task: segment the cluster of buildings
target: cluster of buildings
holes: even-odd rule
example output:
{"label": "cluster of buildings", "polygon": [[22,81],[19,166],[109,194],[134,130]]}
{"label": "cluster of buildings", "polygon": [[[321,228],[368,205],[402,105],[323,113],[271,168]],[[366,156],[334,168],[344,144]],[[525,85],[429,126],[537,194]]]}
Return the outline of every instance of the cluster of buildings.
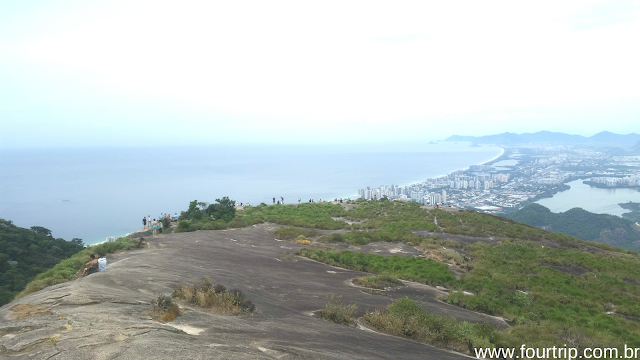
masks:
{"label": "cluster of buildings", "polygon": [[383,185],[377,188],[368,187],[364,189],[359,189],[357,198],[368,200],[376,200],[385,197],[390,200],[412,201],[427,205],[441,204],[447,202],[447,192],[443,189],[437,192],[427,192],[424,187],[419,185],[413,185],[399,186],[391,184],[393,185]]}
{"label": "cluster of buildings", "polygon": [[640,186],[640,176],[637,175],[633,176],[629,176],[621,178],[611,177],[590,177],[589,181],[596,184],[601,184],[608,187],[623,187],[630,186],[628,187]]}
{"label": "cluster of buildings", "polygon": [[391,200],[413,201],[428,205],[445,203],[457,208],[468,208],[487,212],[502,211],[507,208],[517,207],[529,201],[534,201],[542,195],[556,192],[562,184],[575,179],[582,179],[610,187],[626,187],[633,186],[640,187],[640,157],[631,159],[627,157],[619,159],[592,149],[583,149],[566,146],[542,146],[533,144],[516,147],[509,150],[509,165],[474,165],[465,170],[460,170],[438,178],[427,179],[423,182],[403,186],[393,185],[384,185],[377,188],[367,188],[358,190],[358,195],[351,198],[355,199],[359,198],[373,200],[385,197]]}

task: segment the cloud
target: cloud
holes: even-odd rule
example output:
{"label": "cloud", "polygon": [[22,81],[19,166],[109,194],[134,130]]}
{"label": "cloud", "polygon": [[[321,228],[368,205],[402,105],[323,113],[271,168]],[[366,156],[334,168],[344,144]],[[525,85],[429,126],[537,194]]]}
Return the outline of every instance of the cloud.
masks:
{"label": "cloud", "polygon": [[621,24],[638,20],[640,16],[640,1],[636,0],[615,0],[613,1],[605,1],[588,4],[586,7],[572,13],[567,16],[566,20],[572,30],[581,31],[594,29]]}
{"label": "cloud", "polygon": [[[637,20],[580,32],[569,31],[565,28],[588,15],[565,19],[581,11],[596,16],[591,4],[546,2],[400,2],[392,4],[377,2],[208,2],[117,1],[106,3],[67,3],[30,11],[13,7],[0,12],[16,15],[0,22],[0,63],[5,71],[0,77],[0,117],[13,120],[6,141],[35,141],[25,124],[39,124],[69,141],[99,141],[100,134],[118,135],[118,129],[126,129],[128,139],[144,138],[144,129],[157,124],[181,124],[170,131],[158,129],[158,137],[168,141],[204,141],[208,132],[230,132],[241,141],[312,136],[350,141],[352,134],[367,134],[368,139],[384,141],[392,128],[405,136],[438,138],[461,128],[494,131],[489,121],[511,132],[528,125],[510,120],[534,107],[541,110],[553,126],[559,124],[551,109],[563,109],[565,128],[575,130],[586,107],[601,115],[603,107],[614,117],[617,111],[606,104],[637,101],[640,55],[632,45],[640,28]],[[484,119],[485,125],[479,127],[476,113],[498,114]],[[624,112],[638,112],[640,105],[627,105]],[[445,122],[455,117],[456,130]]]}

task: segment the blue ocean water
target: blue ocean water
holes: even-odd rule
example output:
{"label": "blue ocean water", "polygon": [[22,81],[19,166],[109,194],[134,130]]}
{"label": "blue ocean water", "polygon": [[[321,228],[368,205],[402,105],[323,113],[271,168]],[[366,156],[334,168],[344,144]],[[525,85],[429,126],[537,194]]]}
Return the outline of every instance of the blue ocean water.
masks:
{"label": "blue ocean water", "polygon": [[494,159],[502,153],[502,149],[495,147],[470,147],[466,144],[439,143],[408,150],[404,149],[312,147],[245,147],[223,148],[210,147],[188,148],[84,148],[0,150],[0,218],[11,220],[20,227],[42,226],[53,231],[53,236],[69,240],[76,237],[88,244],[104,241],[107,236],[120,236],[141,228],[143,215],[158,218],[161,213],[180,213],[193,200],[212,202],[225,195],[236,201],[256,205],[262,202],[270,204],[273,197],[284,197],[286,203],[296,202],[299,196],[303,201],[346,197],[357,193],[358,188],[388,184],[402,185],[423,180]]}

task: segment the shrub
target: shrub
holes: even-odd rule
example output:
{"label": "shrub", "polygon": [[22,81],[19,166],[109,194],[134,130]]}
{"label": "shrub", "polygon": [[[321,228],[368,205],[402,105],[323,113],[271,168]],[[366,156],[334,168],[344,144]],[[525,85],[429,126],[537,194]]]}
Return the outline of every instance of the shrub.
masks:
{"label": "shrub", "polygon": [[358,285],[370,288],[379,289],[383,289],[395,286],[400,286],[404,284],[400,281],[399,281],[397,277],[390,275],[380,275],[376,276],[371,276],[359,277],[354,280],[354,283]]}
{"label": "shrub", "polygon": [[195,230],[192,226],[192,224],[190,220],[179,220],[175,232],[184,232],[195,231]]}
{"label": "shrub", "polygon": [[294,257],[291,253],[284,251],[285,252],[281,252],[281,253],[278,257],[279,260],[284,261],[294,261]]}
{"label": "shrub", "polygon": [[348,325],[353,325],[355,322],[355,318],[354,316],[357,309],[357,304],[346,304],[341,301],[341,296],[333,295],[329,295],[327,298],[327,302],[326,307],[319,311],[319,316],[323,319],[334,322],[339,324]]}
{"label": "shrub", "polygon": [[169,296],[160,295],[154,302],[154,306],[151,312],[151,316],[154,320],[159,321],[160,319],[166,322],[174,321],[180,314],[180,310],[177,304],[174,303]]}
{"label": "shrub", "polygon": [[275,234],[277,239],[284,240],[301,239],[305,239],[308,237],[316,235],[316,229],[307,229],[291,227],[283,227],[275,230]]}
{"label": "shrub", "polygon": [[493,326],[486,324],[473,324],[461,321],[451,317],[430,314],[424,311],[417,302],[406,298],[395,301],[385,309],[378,309],[371,313],[365,314],[364,319],[371,326],[381,331],[392,335],[403,336],[449,348],[472,355],[472,349],[478,347],[493,347],[490,341],[492,334],[496,331]]}
{"label": "shrub", "polygon": [[221,285],[213,285],[211,278],[203,277],[200,281],[192,286],[186,285],[180,287],[173,292],[172,296],[193,305],[208,309],[218,313],[236,315],[245,315],[255,312],[255,306],[246,296],[242,291],[237,289],[227,290],[225,286]]}

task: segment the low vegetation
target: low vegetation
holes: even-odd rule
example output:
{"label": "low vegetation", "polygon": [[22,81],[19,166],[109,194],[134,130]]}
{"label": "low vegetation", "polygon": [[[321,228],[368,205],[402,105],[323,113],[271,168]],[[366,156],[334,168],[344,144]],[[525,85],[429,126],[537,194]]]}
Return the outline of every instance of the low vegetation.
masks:
{"label": "low vegetation", "polygon": [[[345,215],[346,211],[339,204],[325,203],[304,203],[299,205],[277,205],[273,206],[261,205],[254,207],[245,208],[238,216],[244,223],[255,223],[268,222],[295,227],[299,227],[311,229],[320,229],[333,230],[342,229],[349,226],[345,222],[332,219],[332,217],[337,217]],[[314,236],[300,233],[306,236]]]}
{"label": "low vegetation", "polygon": [[283,240],[287,240],[298,239],[303,240],[309,237],[316,235],[316,229],[308,229],[289,227],[283,227],[275,230],[275,234],[277,239]]}
{"label": "low vegetation", "polygon": [[181,286],[173,292],[172,297],[177,298],[189,304],[198,306],[220,314],[241,315],[247,315],[255,312],[255,306],[245,295],[241,290],[234,289],[228,290],[224,285],[214,285],[211,278],[203,277],[201,281],[191,286],[187,285]]}
{"label": "low vegetation", "polygon": [[464,270],[470,270],[470,266],[464,255],[462,255],[457,249],[461,248],[460,244],[456,241],[447,239],[441,240],[436,236],[432,236],[422,241],[418,247],[422,251],[428,256],[428,258],[436,261],[453,265]]}
{"label": "low vegetation", "polygon": [[181,313],[180,309],[178,305],[172,301],[171,297],[163,295],[161,295],[154,301],[153,308],[151,314],[152,319],[158,321],[163,320],[161,321],[169,322],[175,320]]}
{"label": "low vegetation", "polygon": [[369,276],[359,277],[354,279],[353,283],[357,285],[369,288],[376,289],[384,289],[397,286],[402,286],[403,284],[397,277],[390,275],[378,275],[374,276]]}
{"label": "low vegetation", "polygon": [[327,298],[327,303],[325,307],[318,312],[320,318],[340,324],[345,325],[355,325],[355,314],[357,310],[357,304],[350,304],[342,302],[341,296],[333,295],[329,295]]}
{"label": "low vegetation", "polygon": [[277,259],[281,261],[285,261],[289,262],[291,261],[295,261],[295,255],[287,251],[282,251],[284,252],[281,252]]}
{"label": "low vegetation", "polygon": [[430,314],[424,311],[417,302],[404,298],[396,301],[385,309],[378,309],[371,313],[365,314],[363,318],[367,324],[381,331],[392,335],[408,337],[423,342],[429,343],[468,354],[474,354],[473,348],[485,348],[494,346],[491,341],[496,329],[490,324],[475,324],[459,321],[455,318]]}
{"label": "low vegetation", "polygon": [[[549,344],[561,346],[574,334],[585,344],[590,343],[612,346],[621,346],[625,343],[640,347],[640,324],[627,318],[640,319],[640,274],[638,254],[632,255],[622,251],[608,251],[588,252],[577,249],[546,246],[533,242],[506,239],[494,244],[478,243],[465,247],[472,269],[456,281],[446,265],[430,260],[394,256],[386,257],[371,254],[303,249],[299,251],[300,255],[335,266],[381,274],[387,274],[432,285],[444,285],[454,290],[444,299],[448,303],[488,314],[503,316],[514,326],[508,330],[497,332],[491,341],[502,346],[519,346],[522,342],[543,347]],[[570,272],[574,268],[583,269],[582,274]],[[613,315],[604,314],[613,311]]]}
{"label": "low vegetation", "polygon": [[446,265],[432,260],[413,257],[408,257],[394,256],[386,257],[379,255],[367,254],[345,250],[341,251],[330,250],[300,249],[297,254],[334,266],[338,266],[355,270],[393,276],[403,279],[411,280],[432,285],[439,285],[452,286],[457,284],[457,280]]}
{"label": "low vegetation", "polygon": [[144,246],[144,239],[136,239],[123,237],[117,239],[113,242],[108,242],[87,247],[70,257],[61,261],[52,268],[44,272],[37,275],[34,280],[28,283],[23,291],[22,291],[14,298],[19,299],[29,294],[43,289],[50,286],[66,282],[70,280],[78,278],[82,269],[90,259],[90,254],[95,254],[102,253],[107,254],[122,250],[128,250]]}

